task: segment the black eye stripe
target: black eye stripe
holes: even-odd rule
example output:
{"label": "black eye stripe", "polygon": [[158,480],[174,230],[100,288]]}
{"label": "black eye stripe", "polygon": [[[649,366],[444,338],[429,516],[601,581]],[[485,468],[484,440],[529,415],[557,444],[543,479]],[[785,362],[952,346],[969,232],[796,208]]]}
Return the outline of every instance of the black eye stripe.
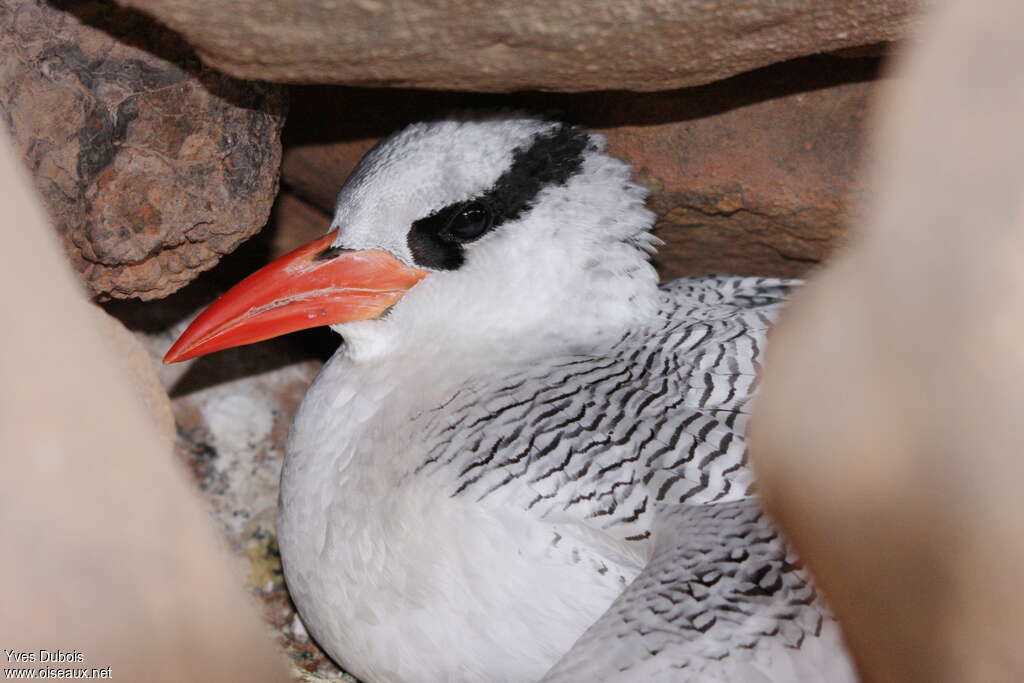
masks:
{"label": "black eye stripe", "polygon": [[476,204],[486,207],[492,220],[484,232],[473,240],[509,221],[516,220],[529,209],[539,193],[546,187],[562,185],[578,172],[582,164],[583,154],[589,142],[587,134],[578,128],[563,124],[550,131],[537,136],[530,145],[514,151],[512,163],[490,189],[476,199],[447,206],[413,223],[408,236],[408,242],[415,264],[443,271],[457,269],[466,260],[461,242],[444,232],[452,221],[467,205]]}
{"label": "black eye stripe", "polygon": [[431,215],[414,222],[409,232],[407,240],[414,262],[418,265],[440,270],[454,270],[460,267],[464,261],[463,249],[460,244],[443,237],[443,232],[457,211],[461,209],[462,203],[445,207]]}

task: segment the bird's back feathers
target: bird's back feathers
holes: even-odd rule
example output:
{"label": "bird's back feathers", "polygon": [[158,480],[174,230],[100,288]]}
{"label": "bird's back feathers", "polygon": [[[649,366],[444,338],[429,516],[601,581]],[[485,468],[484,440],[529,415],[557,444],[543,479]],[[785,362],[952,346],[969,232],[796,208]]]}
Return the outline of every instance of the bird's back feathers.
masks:
{"label": "bird's back feathers", "polygon": [[604,346],[547,359],[512,372],[467,383],[440,405],[419,415],[430,448],[415,473],[442,479],[451,497],[466,497],[483,504],[517,505],[552,523],[574,521],[593,528],[649,557],[647,565],[605,614],[549,674],[545,681],[614,680],[853,681],[835,624],[800,565],[751,496],[753,482],[744,435],[766,333],[794,282],[775,279],[710,276],[677,280],[661,287],[657,318]]}

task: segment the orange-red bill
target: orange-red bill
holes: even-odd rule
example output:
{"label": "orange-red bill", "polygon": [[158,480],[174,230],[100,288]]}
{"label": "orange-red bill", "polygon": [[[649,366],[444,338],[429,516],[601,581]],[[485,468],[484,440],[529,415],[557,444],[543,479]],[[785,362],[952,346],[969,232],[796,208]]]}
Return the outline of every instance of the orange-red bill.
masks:
{"label": "orange-red bill", "polygon": [[199,315],[164,356],[164,363],[179,362],[224,349],[265,340],[291,332],[318,326],[376,318],[382,314],[428,273],[406,265],[388,253],[380,250],[356,251],[331,249],[338,233],[334,231],[274,261],[235,285]]}

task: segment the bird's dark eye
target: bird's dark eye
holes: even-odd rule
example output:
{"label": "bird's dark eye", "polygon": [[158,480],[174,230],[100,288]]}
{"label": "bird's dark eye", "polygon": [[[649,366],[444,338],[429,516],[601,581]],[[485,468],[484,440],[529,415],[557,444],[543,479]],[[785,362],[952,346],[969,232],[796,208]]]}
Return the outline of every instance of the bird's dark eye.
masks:
{"label": "bird's dark eye", "polygon": [[472,202],[463,206],[453,217],[443,231],[443,235],[451,241],[462,242],[468,242],[476,239],[483,235],[492,225],[493,217],[488,207],[479,202]]}

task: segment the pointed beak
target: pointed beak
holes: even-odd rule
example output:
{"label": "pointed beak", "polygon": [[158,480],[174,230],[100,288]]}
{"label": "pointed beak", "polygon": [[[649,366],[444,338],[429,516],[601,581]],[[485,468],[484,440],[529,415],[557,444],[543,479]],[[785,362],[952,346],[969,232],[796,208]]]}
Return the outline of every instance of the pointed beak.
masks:
{"label": "pointed beak", "polygon": [[318,326],[378,318],[428,273],[404,264],[386,252],[378,250],[356,251],[338,249],[331,246],[338,233],[334,231],[276,260],[235,285],[199,315],[164,356],[164,363],[179,362],[220,350],[265,340],[291,332]]}

